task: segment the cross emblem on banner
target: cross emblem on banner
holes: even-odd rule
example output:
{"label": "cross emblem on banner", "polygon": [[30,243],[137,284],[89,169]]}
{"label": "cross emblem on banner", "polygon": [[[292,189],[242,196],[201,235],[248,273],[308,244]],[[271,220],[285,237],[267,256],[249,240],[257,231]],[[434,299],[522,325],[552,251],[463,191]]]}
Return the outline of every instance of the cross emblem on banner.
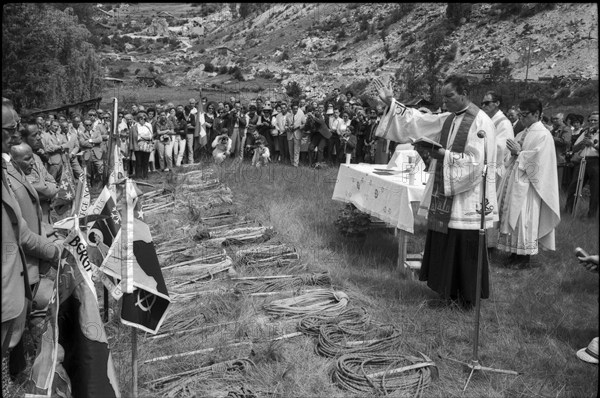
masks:
{"label": "cross emblem on banner", "polygon": [[137,298],[135,304],[135,306],[139,307],[142,311],[147,312],[151,310],[156,301],[156,296],[153,294],[145,291],[141,289],[137,289]]}

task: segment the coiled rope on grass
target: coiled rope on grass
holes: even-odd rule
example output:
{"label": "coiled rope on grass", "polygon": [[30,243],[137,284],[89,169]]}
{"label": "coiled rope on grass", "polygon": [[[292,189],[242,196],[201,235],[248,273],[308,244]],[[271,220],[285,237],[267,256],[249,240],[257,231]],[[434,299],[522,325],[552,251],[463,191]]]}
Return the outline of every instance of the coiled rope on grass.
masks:
{"label": "coiled rope on grass", "polygon": [[423,358],[405,355],[363,354],[349,354],[343,355],[337,360],[331,376],[333,382],[343,389],[356,394],[385,395],[395,392],[403,396],[422,397],[424,391],[438,375],[437,367],[431,359],[421,353]]}
{"label": "coiled rope on grass", "polygon": [[347,306],[349,299],[348,295],[340,290],[336,292],[323,289],[318,290],[295,297],[273,301],[264,305],[265,311],[270,315],[278,317],[283,317],[296,318],[308,315],[317,314],[325,314],[338,315]]}
{"label": "coiled rope on grass", "polygon": [[400,332],[395,327],[366,324],[351,327],[341,324],[327,324],[321,326],[319,329],[318,341],[316,347],[316,351],[319,355],[330,358],[352,353],[377,353],[386,352],[397,348],[400,344]]}
{"label": "coiled rope on grass", "polygon": [[190,370],[166,376],[153,380],[148,383],[149,387],[157,392],[161,393],[161,396],[174,397],[183,392],[190,384],[199,379],[216,376],[224,376],[227,372],[236,371],[242,371],[256,364],[249,359],[245,358],[241,358],[218,363],[208,366]]}
{"label": "coiled rope on grass", "polygon": [[356,307],[354,308],[345,308],[340,314],[333,316],[326,314],[319,314],[306,316],[301,319],[297,327],[297,330],[307,335],[314,336],[318,336],[321,325],[336,324],[342,325],[347,328],[359,328],[370,322],[370,317],[363,307]]}
{"label": "coiled rope on grass", "polygon": [[236,283],[233,290],[237,293],[249,294],[254,293],[260,293],[280,291],[291,290],[309,285],[312,286],[331,286],[331,279],[328,273],[314,273],[310,274],[302,274],[288,278],[265,280],[248,280]]}

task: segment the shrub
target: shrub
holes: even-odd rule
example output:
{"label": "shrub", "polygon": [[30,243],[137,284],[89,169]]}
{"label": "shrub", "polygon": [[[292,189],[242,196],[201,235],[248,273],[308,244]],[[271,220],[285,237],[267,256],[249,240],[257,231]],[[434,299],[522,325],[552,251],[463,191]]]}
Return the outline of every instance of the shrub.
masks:
{"label": "shrub", "polygon": [[453,42],[450,47],[446,53],[444,57],[444,61],[446,62],[450,62],[455,61],[458,50],[458,46],[456,42]]}
{"label": "shrub", "polygon": [[290,81],[286,86],[286,94],[290,97],[294,99],[299,99],[303,92],[303,91],[298,82],[294,81]]}
{"label": "shrub", "polygon": [[347,35],[344,28],[342,28],[338,34],[337,37],[338,39],[342,39],[346,37]]}
{"label": "shrub", "polygon": [[338,51],[339,47],[337,43],[335,44],[331,47],[331,51],[334,52]]}
{"label": "shrub", "polygon": [[573,97],[593,100],[597,100],[599,92],[598,81],[594,81],[583,86],[576,88],[573,93]]}
{"label": "shrub", "polygon": [[356,36],[354,40],[354,43],[358,43],[358,42],[367,40],[368,38],[368,32],[365,31]]}
{"label": "shrub", "polygon": [[208,62],[203,65],[205,66],[204,70],[209,73],[214,71],[215,69],[212,63]]}
{"label": "shrub", "polygon": [[290,59],[290,57],[286,49],[282,54],[280,58],[280,61],[282,61]]}
{"label": "shrub", "polygon": [[218,71],[219,74],[227,74],[228,72],[228,70],[227,66],[224,65],[220,67]]}
{"label": "shrub", "polygon": [[233,78],[239,81],[244,81],[244,78],[242,73],[240,69],[236,67],[235,67],[233,72],[232,75]]}

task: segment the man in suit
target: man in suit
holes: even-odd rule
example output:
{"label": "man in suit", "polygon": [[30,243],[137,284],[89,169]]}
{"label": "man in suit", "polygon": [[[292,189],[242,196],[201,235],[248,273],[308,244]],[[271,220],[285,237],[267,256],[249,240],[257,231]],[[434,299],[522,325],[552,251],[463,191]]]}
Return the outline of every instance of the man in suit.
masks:
{"label": "man in suit", "polygon": [[56,181],[60,181],[63,165],[63,153],[69,150],[69,146],[66,137],[59,132],[59,125],[58,121],[54,120],[51,123],[48,131],[42,133],[42,142],[45,152],[48,156],[47,167],[48,172],[53,176]]}
{"label": "man in suit", "polygon": [[[83,156],[85,161],[91,163],[91,167],[88,163],[87,167],[88,181],[92,181],[90,176],[96,175],[99,179],[103,175],[104,165],[102,158],[104,153],[102,146],[103,138],[100,130],[93,128],[93,121],[87,117],[83,122],[85,130],[79,136],[79,145],[85,152]],[[92,174],[92,166],[94,170]]]}
{"label": "man in suit", "polygon": [[22,141],[30,146],[33,151],[34,164],[30,174],[26,174],[27,179],[37,192],[43,216],[42,219],[44,223],[51,223],[50,216],[51,203],[58,192],[59,188],[57,182],[47,171],[42,160],[36,153],[43,148],[39,128],[37,124],[27,124],[21,131]]}
{"label": "man in suit", "polygon": [[[7,176],[8,164],[11,160],[9,139],[19,128],[19,117],[8,100],[3,99],[2,108],[2,254],[2,316],[1,331],[2,357],[6,355],[10,349],[16,347],[20,341],[24,329],[27,310],[27,299],[32,300],[32,287],[28,279],[26,255],[30,255],[45,260],[57,263],[61,252],[59,246],[41,235],[34,233],[29,227],[27,222],[23,217],[18,200],[12,189]],[[25,369],[22,361],[12,368],[17,367],[11,374],[15,374]],[[23,360],[21,352],[19,356]]]}
{"label": "man in suit", "polygon": [[332,135],[331,132],[327,126],[323,116],[323,110],[322,106],[319,106],[310,117],[310,123],[308,120],[306,125],[309,126],[310,132],[311,132],[309,148],[308,147],[309,164],[312,165],[314,160],[314,149],[317,148],[317,163],[314,164],[315,168],[321,168],[324,163],[324,149]]}

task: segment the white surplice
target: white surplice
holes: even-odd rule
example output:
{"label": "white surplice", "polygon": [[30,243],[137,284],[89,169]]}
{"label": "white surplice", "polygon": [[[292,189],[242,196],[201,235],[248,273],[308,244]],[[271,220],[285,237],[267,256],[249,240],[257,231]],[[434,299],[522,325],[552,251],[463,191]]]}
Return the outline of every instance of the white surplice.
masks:
{"label": "white surplice", "polygon": [[555,250],[555,229],[560,221],[559,195],[555,148],[551,133],[538,121],[519,133],[515,138],[521,146],[521,151],[518,156],[513,156],[507,161],[505,174],[499,188],[499,196],[500,215],[498,249],[521,255],[534,255],[538,253],[539,245],[548,250]]}

